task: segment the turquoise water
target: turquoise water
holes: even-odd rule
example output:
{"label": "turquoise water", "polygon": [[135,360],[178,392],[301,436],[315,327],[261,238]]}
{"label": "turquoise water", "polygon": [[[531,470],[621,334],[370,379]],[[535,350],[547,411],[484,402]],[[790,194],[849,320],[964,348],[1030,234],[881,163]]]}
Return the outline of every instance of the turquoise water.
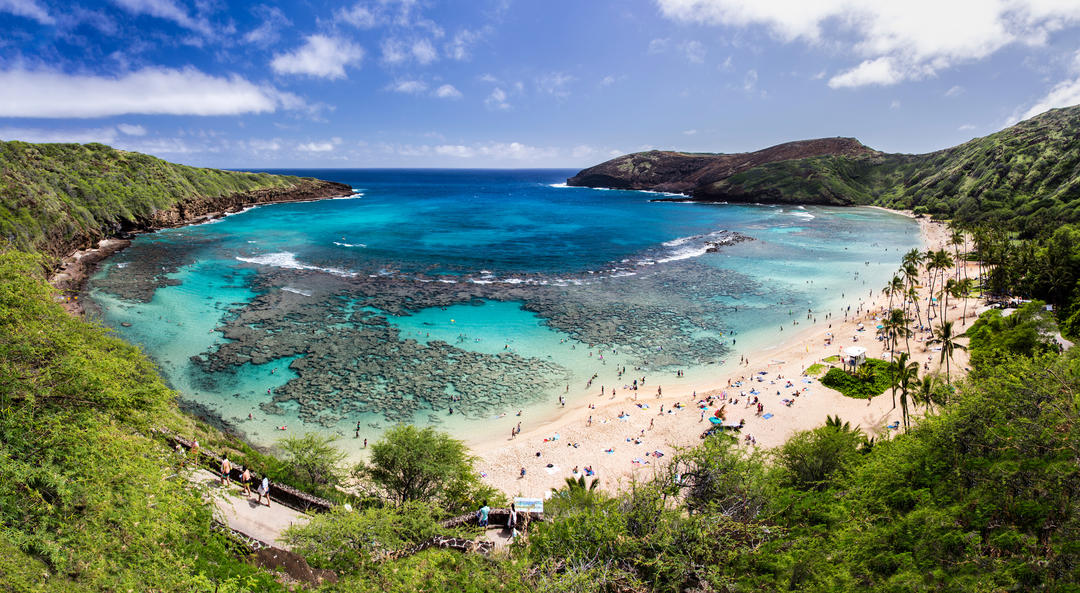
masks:
{"label": "turquoise water", "polygon": [[[568,188],[560,183],[574,171],[308,170],[287,172],[345,182],[358,192],[347,199],[257,207],[212,223],[144,235],[107,263],[90,283],[90,295],[105,322],[156,359],[168,381],[206,414],[220,418],[259,444],[271,445],[284,434],[314,430],[339,434],[347,447],[366,438],[399,421],[436,425],[469,440],[479,440],[518,422],[538,423],[558,412],[558,395],[574,400],[645,375],[668,386],[699,383],[740,353],[776,344],[779,326],[852,303],[885,283],[905,250],[921,246],[915,221],[882,210],[651,202],[652,193]],[[707,253],[707,241],[723,239],[733,232],[753,238]]]}

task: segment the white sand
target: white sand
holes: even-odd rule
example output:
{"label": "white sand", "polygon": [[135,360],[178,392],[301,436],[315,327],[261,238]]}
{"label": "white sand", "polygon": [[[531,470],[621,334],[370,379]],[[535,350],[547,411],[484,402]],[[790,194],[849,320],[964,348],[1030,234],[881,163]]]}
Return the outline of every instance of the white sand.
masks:
{"label": "white sand", "polygon": [[[822,386],[815,377],[808,385],[801,374],[806,368],[855,344],[868,348],[867,357],[888,358],[885,342],[876,340],[876,321],[889,303],[875,286],[873,298],[858,317],[823,319],[793,335],[777,333],[777,347],[749,355],[749,365],[733,365],[707,382],[691,387],[665,389],[658,399],[655,386],[663,377],[647,377],[647,384],[636,392],[620,389],[612,400],[610,392],[583,400],[552,421],[536,426],[523,425],[523,433],[511,440],[508,435],[472,447],[485,481],[509,494],[538,497],[563,484],[574,468],[591,465],[605,490],[615,491],[636,476],[640,479],[650,478],[656,465],[669,461],[677,447],[692,447],[700,442],[700,435],[711,426],[707,417],[702,421],[697,401],[708,394],[740,398],[738,404],[727,404],[727,421],[745,420],[746,424],[737,437],[754,436],[757,447],[778,447],[795,432],[820,426],[828,415],[836,415],[877,438],[889,438],[886,425],[901,418],[899,406],[894,410],[890,391],[868,401],[849,398]],[[947,243],[948,232],[944,224],[919,219],[925,248],[954,250]],[[924,336],[911,337],[912,360],[929,364],[930,373],[937,371],[940,353],[926,349]],[[968,301],[968,319],[960,320],[964,302],[949,300],[949,318],[958,320],[958,334],[974,319],[975,299]],[[757,388],[765,408],[760,415],[739,393]],[[967,364],[966,352],[957,350],[951,364],[953,379],[962,375]],[[929,279],[923,271],[919,304],[924,313],[929,293]],[[728,387],[728,383],[757,376],[758,371],[767,371],[762,383],[755,380],[740,387]],[[666,454],[660,460],[645,454],[658,450]],[[684,408],[673,414],[666,413],[679,401]],[[831,347],[824,344],[828,331],[834,335]],[[789,408],[780,401],[785,398],[795,400]],[[856,332],[859,321],[865,324],[865,332]],[[627,442],[627,437],[640,438],[641,443]],[[792,398],[793,391],[804,388],[799,397]],[[630,416],[622,421],[617,417],[624,411]],[[519,477],[522,466],[527,470],[525,478]],[[544,441],[558,433],[558,441]],[[648,410],[637,407],[637,403],[649,405]],[[585,426],[591,415],[593,424]],[[853,314],[858,302],[852,303]]]}

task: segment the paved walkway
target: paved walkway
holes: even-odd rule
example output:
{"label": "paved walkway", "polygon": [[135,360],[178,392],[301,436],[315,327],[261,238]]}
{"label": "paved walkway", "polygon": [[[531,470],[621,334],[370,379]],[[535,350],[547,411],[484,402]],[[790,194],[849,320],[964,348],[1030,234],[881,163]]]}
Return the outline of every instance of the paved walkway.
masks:
{"label": "paved walkway", "polygon": [[243,495],[241,488],[234,483],[227,491],[221,484],[219,476],[207,470],[201,469],[192,473],[192,478],[196,483],[207,485],[210,497],[217,509],[217,516],[231,528],[248,536],[280,548],[289,549],[288,546],[278,540],[284,530],[293,524],[305,524],[311,519],[308,515],[276,503],[267,508],[265,502],[256,504],[254,494],[251,498]]}

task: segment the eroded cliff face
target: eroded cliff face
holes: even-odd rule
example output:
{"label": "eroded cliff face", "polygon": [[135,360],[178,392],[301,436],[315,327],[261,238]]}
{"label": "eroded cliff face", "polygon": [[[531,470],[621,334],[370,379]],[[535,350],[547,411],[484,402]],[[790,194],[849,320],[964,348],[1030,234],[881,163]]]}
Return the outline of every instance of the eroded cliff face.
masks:
{"label": "eroded cliff face", "polygon": [[853,139],[837,137],[789,142],[754,152],[726,154],[688,153],[669,151],[651,151],[625,155],[583,170],[567,180],[567,185],[576,186],[659,191],[681,193],[698,197],[702,190],[733,175],[768,163],[813,157],[834,155],[852,157],[866,157],[881,154]]}
{"label": "eroded cliff face", "polygon": [[169,208],[156,211],[148,219],[134,221],[125,231],[141,231],[185,225],[208,216],[238,211],[244,208],[255,205],[286,202],[309,201],[352,194],[352,188],[347,185],[330,181],[301,179],[297,186],[290,188],[270,188],[237,193],[213,198],[193,198],[179,203]]}
{"label": "eroded cliff face", "polygon": [[240,210],[253,205],[287,202],[308,201],[352,194],[352,188],[346,184],[313,179],[300,179],[295,186],[286,188],[269,188],[237,193],[210,198],[197,196],[182,201],[168,208],[156,210],[150,216],[127,220],[107,228],[88,228],[69,235],[58,232],[49,237],[44,252],[58,258],[63,258],[81,249],[94,248],[102,239],[123,238],[131,234],[184,225],[204,219]]}

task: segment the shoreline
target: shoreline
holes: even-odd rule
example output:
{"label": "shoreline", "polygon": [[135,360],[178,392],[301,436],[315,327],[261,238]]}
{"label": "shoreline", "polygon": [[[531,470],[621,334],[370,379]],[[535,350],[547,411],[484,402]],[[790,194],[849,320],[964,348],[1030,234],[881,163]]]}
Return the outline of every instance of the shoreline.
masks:
{"label": "shoreline", "polygon": [[[864,303],[865,311],[842,322],[821,319],[786,336],[776,331],[777,342],[746,355],[750,364],[723,365],[704,381],[671,385],[671,390],[658,398],[653,387],[664,378],[652,375],[647,386],[635,394],[624,389],[617,395],[576,398],[574,406],[547,415],[543,422],[526,428],[512,440],[501,434],[466,443],[484,482],[512,495],[540,496],[562,485],[574,466],[592,465],[604,489],[614,491],[630,480],[642,478],[667,461],[650,455],[657,450],[668,456],[678,448],[694,446],[710,424],[701,417],[695,402],[706,396],[718,397],[727,390],[729,397],[752,387],[728,388],[728,383],[764,370],[768,379],[752,384],[773,394],[761,396],[768,419],[757,416],[741,396],[738,404],[727,404],[728,421],[746,420],[746,427],[738,436],[753,435],[757,446],[768,448],[782,445],[792,433],[824,424],[825,415],[837,415],[876,437],[888,432],[880,427],[900,416],[887,393],[870,401],[850,399],[820,385],[815,377],[810,384],[803,383],[802,371],[845,347],[857,320],[870,321],[875,307],[884,306],[877,298]],[[83,309],[77,298],[101,262],[130,245],[128,239],[106,238],[93,248],[77,250],[67,257],[50,278],[50,283],[64,291],[63,305],[71,314],[82,315]],[[315,201],[343,196],[339,193],[321,198],[257,202],[215,211],[142,230],[137,234],[207,222],[255,206],[273,203]],[[944,224],[915,216],[912,212],[869,206],[917,220],[924,250],[944,246]],[[776,389],[785,397],[795,388],[807,389],[789,409],[781,404]],[[815,344],[825,332],[835,333],[833,345],[826,350]],[[880,356],[880,342],[859,344],[869,347],[868,356]],[[959,372],[965,362],[956,357],[953,364]],[[629,410],[629,417],[619,421],[617,414]],[[521,466],[528,470],[525,479],[518,477]],[[585,427],[588,417],[595,419],[591,427]],[[677,402],[684,407],[672,414]],[[865,331],[867,342],[875,335]],[[662,404],[665,414],[656,414]],[[934,358],[930,371],[938,367]],[[917,354],[925,354],[925,345]],[[217,418],[203,418],[213,423]],[[786,387],[789,378],[794,386]]]}
{"label": "shoreline", "polygon": [[[885,347],[875,338],[874,319],[890,303],[875,287],[871,295],[851,296],[851,311],[860,313],[843,318],[822,318],[792,334],[776,332],[775,344],[743,355],[749,362],[720,368],[708,379],[692,385],[673,385],[658,396],[656,386],[663,387],[663,377],[650,376],[644,389],[596,393],[549,421],[525,428],[513,440],[506,435],[470,447],[484,482],[510,495],[541,496],[564,485],[564,478],[578,478],[571,468],[591,466],[603,489],[614,492],[634,480],[646,478],[669,461],[673,452],[700,444],[700,435],[712,425],[704,419],[717,408],[711,405],[703,415],[697,405],[702,398],[713,396],[718,407],[726,400],[727,422],[747,422],[741,432],[734,433],[744,446],[771,448],[782,445],[793,433],[823,425],[828,415],[836,415],[874,437],[887,438],[890,430],[884,427],[902,416],[898,405],[894,410],[889,391],[868,401],[850,398],[821,385],[817,377],[807,378],[802,373],[813,364],[830,365],[822,360],[854,344],[866,347],[868,357],[881,358]],[[914,219],[919,224],[923,250],[947,248],[945,226],[941,222],[915,216],[912,212],[875,207]],[[924,334],[918,334],[911,339],[912,360],[925,365],[920,374],[939,371],[939,354],[926,348]],[[950,310],[964,327],[976,316],[972,306],[967,319],[959,320],[963,300],[950,301]],[[962,376],[967,353],[958,351],[951,364],[957,377]],[[748,391],[757,389],[765,410],[759,416]],[[919,305],[925,307],[928,289],[921,288]],[[927,286],[926,271],[920,271],[920,284]],[[828,346],[825,340],[827,332],[833,335]],[[754,437],[754,445],[745,441],[746,436]],[[783,403],[784,398],[793,402],[789,407]]]}
{"label": "shoreline", "polygon": [[72,249],[51,269],[46,281],[60,292],[59,303],[71,314],[81,317],[86,311],[79,301],[89,277],[95,273],[99,265],[109,257],[127,248],[135,237],[162,230],[206,223],[256,206],[283,203],[300,203],[347,197],[352,194],[341,193],[347,188],[352,193],[352,188],[340,183],[314,179],[314,186],[307,180],[291,189],[269,188],[199,200],[194,199],[175,204],[169,208],[157,211],[151,218],[116,236],[108,236],[98,240],[93,246]]}

